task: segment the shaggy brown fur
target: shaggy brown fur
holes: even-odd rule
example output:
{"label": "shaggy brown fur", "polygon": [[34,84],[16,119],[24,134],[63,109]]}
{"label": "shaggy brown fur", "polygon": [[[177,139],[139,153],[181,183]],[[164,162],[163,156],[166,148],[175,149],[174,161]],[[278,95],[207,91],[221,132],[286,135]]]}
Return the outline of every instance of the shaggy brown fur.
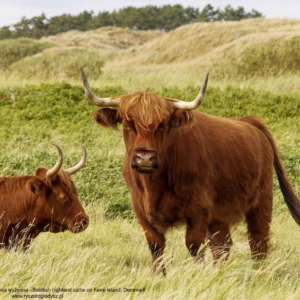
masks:
{"label": "shaggy brown fur", "polygon": [[89,219],[79,201],[76,187],[68,174],[62,170],[59,171],[54,181],[50,182],[46,176],[47,168],[38,168],[35,173],[35,176],[5,177],[0,177],[0,247],[11,248],[15,249],[21,246],[24,250],[28,248],[32,240],[41,232],[47,231],[54,232],[61,232],[68,229],[75,233],[85,230],[89,223]]}
{"label": "shaggy brown fur", "polygon": [[132,95],[124,95],[120,97],[119,111],[120,117],[124,117],[128,120],[133,119],[142,127],[148,129],[149,125],[159,123],[169,118],[172,109],[169,102],[163,98],[149,92],[137,92]]}
{"label": "shaggy brown fur", "polygon": [[117,128],[117,122],[122,123],[126,150],[123,168],[123,175],[130,190],[133,208],[144,230],[156,267],[164,272],[163,264],[159,264],[165,245],[165,234],[168,228],[180,224],[186,224],[186,245],[192,255],[201,260],[204,254],[205,239],[209,238],[209,243],[215,262],[222,257],[227,259],[232,242],[229,227],[245,218],[248,228],[250,249],[253,259],[263,259],[267,256],[272,211],[273,187],[273,166],[275,168],[286,203],[295,221],[300,225],[300,213],[299,202],[288,181],[281,163],[278,152],[271,134],[264,124],[254,116],[237,119],[225,119],[194,111],[172,110],[166,99],[147,92],[140,92],[133,95],[122,96],[119,107],[115,110],[106,108],[96,111],[93,116],[99,125]]}

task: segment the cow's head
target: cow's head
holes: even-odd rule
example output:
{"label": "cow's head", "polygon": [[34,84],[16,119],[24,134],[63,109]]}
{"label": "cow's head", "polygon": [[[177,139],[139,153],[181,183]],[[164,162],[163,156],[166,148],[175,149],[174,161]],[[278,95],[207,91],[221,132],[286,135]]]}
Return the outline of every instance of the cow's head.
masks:
{"label": "cow's head", "polygon": [[123,124],[123,134],[126,147],[131,163],[131,167],[141,173],[151,174],[162,164],[169,144],[175,131],[182,130],[188,130],[191,126],[193,119],[193,115],[192,110],[200,106],[204,96],[208,79],[208,73],[201,89],[196,98],[191,102],[180,101],[172,98],[164,97],[148,92],[137,92],[131,95],[124,95],[111,98],[99,98],[93,94],[84,72],[81,67],[82,78],[86,93],[90,101],[97,106],[106,107],[117,107],[117,109],[107,108],[102,108],[94,112],[93,117],[94,121],[102,126],[117,129],[117,123]]}
{"label": "cow's head", "polygon": [[59,155],[58,160],[53,168],[49,169],[42,167],[36,168],[35,175],[27,183],[27,188],[32,192],[34,197],[36,197],[33,219],[33,225],[44,230],[56,233],[62,231],[69,230],[75,233],[80,232],[86,229],[89,223],[89,218],[86,214],[79,200],[77,190],[70,176],[80,170],[84,165],[86,161],[86,149],[82,144],[83,152],[83,156],[79,163],[73,167],[65,170],[61,169],[63,161],[63,155],[61,149],[56,145]]}

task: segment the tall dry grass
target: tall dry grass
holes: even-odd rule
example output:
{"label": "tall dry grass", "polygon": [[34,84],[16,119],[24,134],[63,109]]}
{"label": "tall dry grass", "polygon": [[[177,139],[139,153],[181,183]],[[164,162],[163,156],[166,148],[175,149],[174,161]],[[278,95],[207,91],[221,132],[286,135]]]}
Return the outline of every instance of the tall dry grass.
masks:
{"label": "tall dry grass", "polygon": [[146,30],[134,31],[127,28],[111,27],[104,27],[97,29],[84,32],[76,31],[71,31],[63,33],[53,36],[44,37],[39,40],[42,42],[50,43],[58,47],[77,47],[94,48],[102,50],[118,50],[133,47],[139,46],[149,41],[159,37],[163,35],[163,33],[157,30]]}
{"label": "tall dry grass", "polygon": [[159,38],[152,40],[138,48],[130,49],[121,53],[110,63],[118,64],[123,67],[127,66],[136,66],[146,64],[154,64],[163,65],[173,63],[185,63],[191,61],[198,66],[204,66],[211,63],[211,61],[218,61],[223,59],[229,55],[234,55],[238,56],[243,50],[249,46],[260,45],[267,46],[274,42],[279,41],[286,40],[298,35],[300,30],[300,20],[276,19],[256,19],[227,22],[196,23],[180,27],[169,33],[165,34]]}
{"label": "tall dry grass", "polygon": [[[11,299],[13,295],[63,295],[63,299],[238,299],[284,299],[295,300],[299,299],[299,253],[296,241],[298,237],[298,228],[287,214],[276,215],[273,221],[272,232],[272,251],[269,257],[264,263],[251,261],[244,226],[238,226],[233,232],[234,245],[232,249],[231,257],[226,265],[213,267],[210,252],[206,251],[206,264],[197,264],[189,257],[188,252],[184,245],[184,231],[179,229],[168,232],[165,256],[165,261],[167,269],[167,277],[152,274],[150,254],[140,227],[134,220],[130,222],[124,219],[108,220],[104,217],[103,208],[98,207],[88,207],[87,211],[91,218],[91,224],[85,232],[75,235],[70,233],[58,234],[43,233],[36,239],[27,253],[2,251],[0,256],[1,288],[17,288],[28,289],[28,292],[0,292],[0,299]],[[34,292],[34,289],[50,289],[51,292]],[[58,288],[72,289],[67,292],[56,292]],[[128,292],[132,288],[144,290],[145,291]],[[286,238],[286,228],[289,228],[289,236]]]}
{"label": "tall dry grass", "polygon": [[[230,61],[236,61],[250,47],[267,48],[275,44],[279,46],[299,35],[300,21],[284,19],[248,19],[237,22],[196,23],[183,26],[169,33],[164,33],[156,31],[133,31],[126,29],[108,27],[83,33],[74,31],[44,38],[40,41],[50,42],[56,46],[45,50],[36,57],[30,57],[17,63],[8,71],[0,73],[0,87],[5,87],[16,83],[23,85],[30,83],[38,84],[42,81],[51,82],[59,80],[67,80],[72,83],[81,84],[79,77],[69,76],[65,69],[70,63],[75,71],[85,63],[85,56],[92,70],[89,74],[96,79],[93,83],[99,86],[114,85],[126,86],[131,90],[154,88],[160,85],[181,86],[201,84],[202,80],[206,73],[210,72],[210,84],[223,87],[229,84],[241,87],[252,87],[258,90],[269,90],[277,93],[300,92],[299,74],[282,72],[277,75],[268,74],[263,80],[254,76],[250,78],[236,76],[217,78],[217,65],[223,65],[223,69],[231,69]],[[78,52],[76,56],[83,58],[74,62],[74,57],[65,55],[62,63],[62,53],[74,53],[76,48]],[[104,61],[104,66],[93,64],[92,61]]]}

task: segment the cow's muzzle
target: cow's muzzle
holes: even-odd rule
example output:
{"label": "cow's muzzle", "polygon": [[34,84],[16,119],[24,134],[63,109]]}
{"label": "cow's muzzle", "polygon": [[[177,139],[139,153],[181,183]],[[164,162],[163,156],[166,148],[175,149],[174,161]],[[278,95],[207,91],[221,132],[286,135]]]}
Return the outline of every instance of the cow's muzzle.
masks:
{"label": "cow's muzzle", "polygon": [[134,151],[131,161],[131,166],[132,168],[137,170],[137,172],[142,173],[150,174],[154,172],[158,167],[158,156],[156,151],[154,150],[137,150],[139,151]]}

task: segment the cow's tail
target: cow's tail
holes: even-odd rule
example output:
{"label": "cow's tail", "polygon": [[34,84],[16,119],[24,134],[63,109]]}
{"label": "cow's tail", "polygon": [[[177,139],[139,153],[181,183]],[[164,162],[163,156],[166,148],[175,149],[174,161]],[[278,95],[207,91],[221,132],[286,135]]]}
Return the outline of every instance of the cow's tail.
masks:
{"label": "cow's tail", "polygon": [[280,158],[279,153],[274,140],[270,132],[266,126],[257,118],[250,116],[248,117],[241,118],[241,121],[245,121],[253,125],[259,129],[267,138],[273,150],[274,156],[274,166],[277,176],[282,194],[283,194],[284,200],[287,205],[290,212],[296,223],[300,226],[300,204],[299,200],[295,194],[289,181],[287,177]]}

